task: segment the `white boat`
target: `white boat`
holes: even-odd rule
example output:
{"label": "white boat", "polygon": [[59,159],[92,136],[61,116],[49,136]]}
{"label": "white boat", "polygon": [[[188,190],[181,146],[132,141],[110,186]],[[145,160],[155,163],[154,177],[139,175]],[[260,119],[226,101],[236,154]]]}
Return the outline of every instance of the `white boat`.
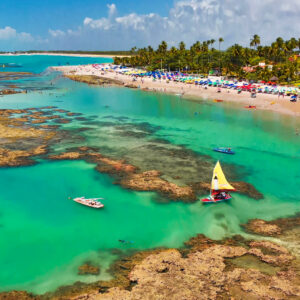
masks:
{"label": "white boat", "polygon": [[105,198],[91,198],[87,199],[84,197],[77,197],[72,200],[74,201],[81,204],[91,207],[96,208],[100,208],[104,207],[104,204],[97,200],[103,199]]}

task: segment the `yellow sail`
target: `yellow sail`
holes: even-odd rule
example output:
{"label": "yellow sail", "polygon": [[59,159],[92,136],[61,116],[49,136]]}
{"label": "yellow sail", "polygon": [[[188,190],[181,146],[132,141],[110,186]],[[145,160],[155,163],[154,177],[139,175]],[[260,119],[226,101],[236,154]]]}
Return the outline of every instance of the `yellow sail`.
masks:
{"label": "yellow sail", "polygon": [[225,177],[220,164],[219,161],[218,161],[214,169],[213,174],[211,188],[213,190],[235,190],[235,188],[229,184]]}

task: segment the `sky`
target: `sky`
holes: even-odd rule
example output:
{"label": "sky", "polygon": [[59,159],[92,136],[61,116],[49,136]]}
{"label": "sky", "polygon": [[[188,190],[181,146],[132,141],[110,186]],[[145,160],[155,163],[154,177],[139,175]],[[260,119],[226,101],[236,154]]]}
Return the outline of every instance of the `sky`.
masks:
{"label": "sky", "polygon": [[32,50],[128,50],[135,46],[144,47],[150,45],[156,47],[163,39],[171,46],[177,45],[182,40],[189,46],[195,42],[222,37],[225,41],[223,47],[236,43],[248,45],[251,37],[255,34],[260,35],[262,44],[270,43],[279,36],[288,39],[292,37],[300,38],[300,0],[166,0],[109,0],[0,0],[0,51]]}

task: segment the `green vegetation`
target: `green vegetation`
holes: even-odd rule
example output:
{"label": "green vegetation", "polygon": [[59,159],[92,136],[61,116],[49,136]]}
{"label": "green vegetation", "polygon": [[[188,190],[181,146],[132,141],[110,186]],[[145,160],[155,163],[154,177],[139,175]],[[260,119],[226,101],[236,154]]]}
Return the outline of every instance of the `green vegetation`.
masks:
{"label": "green vegetation", "polygon": [[117,57],[114,58],[116,64],[119,64],[136,67],[144,67],[149,70],[164,69],[174,71],[183,71],[187,73],[209,74],[213,70],[215,74],[219,74],[252,80],[263,80],[268,81],[273,79],[282,82],[294,83],[300,80],[300,60],[298,55],[300,50],[300,39],[293,38],[285,41],[280,37],[275,40],[271,45],[261,46],[261,41],[259,35],[254,35],[250,42],[249,47],[244,47],[238,44],[231,46],[224,51],[221,48],[224,39],[220,37],[218,40],[218,50],[214,48],[215,41],[214,39],[202,42],[197,41],[187,50],[184,42],[180,42],[178,48],[172,46],[169,50],[167,44],[164,40],[155,51],[150,45],[146,48],[137,49],[135,46],[131,51],[132,56],[123,58]]}

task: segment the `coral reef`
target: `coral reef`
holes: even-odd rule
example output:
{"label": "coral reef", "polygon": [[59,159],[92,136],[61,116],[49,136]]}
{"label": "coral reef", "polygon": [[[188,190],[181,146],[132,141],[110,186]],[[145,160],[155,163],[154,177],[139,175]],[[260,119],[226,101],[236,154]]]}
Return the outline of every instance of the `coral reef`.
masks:
{"label": "coral reef", "polygon": [[100,268],[97,266],[92,265],[90,262],[88,262],[82,265],[78,268],[78,274],[81,275],[98,275],[100,272]]}
{"label": "coral reef", "polygon": [[93,75],[66,75],[64,76],[72,80],[80,82],[85,83],[92,85],[123,85],[123,83],[121,81],[113,79],[95,76]]}
{"label": "coral reef", "polygon": [[93,151],[93,149],[86,147],[82,147],[74,151],[62,153],[58,155],[53,155],[49,156],[49,159],[58,160],[63,160],[68,159],[72,160],[77,159],[81,159],[92,162],[97,164],[96,169],[100,172],[114,175],[117,180],[117,183],[126,188],[141,191],[155,191],[173,200],[179,200],[189,202],[193,202],[196,200],[196,196],[192,188],[188,186],[182,187],[161,178],[160,172],[154,170],[143,172],[139,172],[137,167],[126,163],[124,160],[117,160],[111,159]]}
{"label": "coral reef", "polygon": [[129,176],[122,179],[120,183],[124,187],[135,190],[140,191],[156,191],[166,196],[171,199],[176,200],[180,200],[190,202],[194,201],[197,199],[195,194],[192,188],[188,186],[181,187],[173,183],[167,181],[161,178],[161,173],[156,170],[153,170],[140,173],[135,173]]}
{"label": "coral reef", "polygon": [[[131,255],[120,258],[109,269],[115,278],[109,281],[100,281],[90,284],[76,283],[71,286],[62,287],[55,292],[42,295],[43,299],[112,299],[136,300],[153,299],[188,299],[295,299],[300,297],[300,277],[295,268],[294,262],[295,258],[286,248],[269,241],[248,241],[238,236],[220,241],[212,241],[201,234],[186,242],[187,247],[180,249],[157,249],[137,252]],[[260,269],[262,265],[269,266],[276,271],[269,274]],[[252,257],[253,264],[249,267],[244,257]],[[239,265],[233,262],[239,258]],[[276,264],[276,268],[271,267]]]}
{"label": "coral reef", "polygon": [[21,93],[22,92],[14,89],[3,89],[1,90],[0,91],[0,95],[8,95]]}
{"label": "coral reef", "polygon": [[279,236],[285,232],[286,231],[293,227],[300,227],[300,217],[296,216],[295,217],[287,218],[282,218],[272,221],[267,221],[259,219],[254,219],[250,220],[247,224],[242,225],[248,232],[257,234],[265,236]]}

